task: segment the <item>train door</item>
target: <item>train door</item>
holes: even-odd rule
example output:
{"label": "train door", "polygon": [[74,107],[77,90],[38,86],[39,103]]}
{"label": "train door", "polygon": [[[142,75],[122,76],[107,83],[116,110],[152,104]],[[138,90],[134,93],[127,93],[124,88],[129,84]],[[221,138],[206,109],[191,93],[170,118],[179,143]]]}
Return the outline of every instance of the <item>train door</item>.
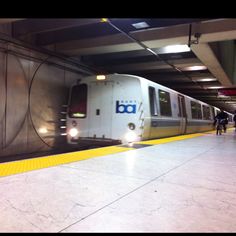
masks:
{"label": "train door", "polygon": [[90,100],[89,107],[90,117],[88,122],[89,136],[89,137],[98,138],[111,138],[111,132],[112,112],[113,84],[110,82],[99,82],[95,83],[91,83],[90,85],[89,94]]}
{"label": "train door", "polygon": [[180,125],[180,134],[184,134],[186,133],[187,117],[186,111],[185,100],[184,96],[180,95],[178,95],[178,103],[179,109]]}

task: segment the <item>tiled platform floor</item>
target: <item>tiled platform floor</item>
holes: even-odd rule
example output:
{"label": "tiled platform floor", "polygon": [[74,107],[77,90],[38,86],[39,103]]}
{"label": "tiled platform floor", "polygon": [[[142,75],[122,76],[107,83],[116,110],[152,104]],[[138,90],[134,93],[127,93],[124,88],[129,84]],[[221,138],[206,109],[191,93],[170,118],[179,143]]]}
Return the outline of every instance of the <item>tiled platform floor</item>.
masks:
{"label": "tiled platform floor", "polygon": [[213,133],[208,133],[198,137],[165,143],[134,150],[97,157],[75,162],[13,175],[0,178],[0,232],[236,232],[236,135],[232,129],[221,136],[217,136]]}

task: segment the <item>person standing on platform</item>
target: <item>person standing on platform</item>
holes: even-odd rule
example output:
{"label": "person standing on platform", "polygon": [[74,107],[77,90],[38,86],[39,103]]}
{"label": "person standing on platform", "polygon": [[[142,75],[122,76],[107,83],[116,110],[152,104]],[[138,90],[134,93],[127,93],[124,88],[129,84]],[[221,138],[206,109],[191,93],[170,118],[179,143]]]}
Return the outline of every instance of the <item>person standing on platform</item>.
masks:
{"label": "person standing on platform", "polygon": [[234,117],[233,117],[235,130],[236,133],[236,109],[234,112]]}

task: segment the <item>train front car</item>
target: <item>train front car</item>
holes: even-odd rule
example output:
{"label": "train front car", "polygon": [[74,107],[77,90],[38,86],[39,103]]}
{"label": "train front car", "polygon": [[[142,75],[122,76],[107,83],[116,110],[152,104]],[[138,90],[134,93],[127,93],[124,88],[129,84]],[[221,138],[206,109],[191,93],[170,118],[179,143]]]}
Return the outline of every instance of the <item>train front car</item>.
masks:
{"label": "train front car", "polygon": [[[178,135],[209,131],[213,129],[213,119],[219,109],[210,105],[148,80],[144,78],[132,75],[115,74],[104,76],[90,76],[81,80],[75,85],[71,89],[67,115],[67,139],[69,144],[81,144],[86,143],[91,145],[95,144],[104,145],[123,143],[124,144],[145,140]],[[232,118],[231,116],[229,126],[230,127]]]}
{"label": "train front car", "polygon": [[69,144],[90,143],[104,144],[115,143],[129,143],[141,140],[142,132],[143,132],[142,125],[143,121],[142,116],[143,112],[142,107],[142,99],[140,82],[139,78],[134,76],[114,74],[103,77],[90,76],[83,79],[71,88],[67,118],[67,139]]}

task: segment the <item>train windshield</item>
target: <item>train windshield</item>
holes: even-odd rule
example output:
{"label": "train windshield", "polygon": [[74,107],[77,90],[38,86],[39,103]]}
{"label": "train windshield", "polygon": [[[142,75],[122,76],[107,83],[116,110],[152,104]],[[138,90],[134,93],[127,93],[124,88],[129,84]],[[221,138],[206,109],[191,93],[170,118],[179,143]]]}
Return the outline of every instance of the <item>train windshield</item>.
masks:
{"label": "train windshield", "polygon": [[85,84],[80,84],[82,85],[77,85],[72,87],[70,101],[68,112],[69,117],[72,118],[85,118],[87,114],[87,85]]}

